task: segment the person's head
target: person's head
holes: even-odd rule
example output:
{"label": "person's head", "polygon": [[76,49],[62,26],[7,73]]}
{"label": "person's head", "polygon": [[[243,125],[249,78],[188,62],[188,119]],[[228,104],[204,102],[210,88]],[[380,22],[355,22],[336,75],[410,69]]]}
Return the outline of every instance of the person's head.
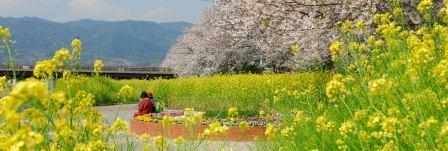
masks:
{"label": "person's head", "polygon": [[151,92],[147,92],[148,98],[153,99],[153,94]]}
{"label": "person's head", "polygon": [[149,98],[148,94],[144,91],[142,91],[140,97],[141,98]]}

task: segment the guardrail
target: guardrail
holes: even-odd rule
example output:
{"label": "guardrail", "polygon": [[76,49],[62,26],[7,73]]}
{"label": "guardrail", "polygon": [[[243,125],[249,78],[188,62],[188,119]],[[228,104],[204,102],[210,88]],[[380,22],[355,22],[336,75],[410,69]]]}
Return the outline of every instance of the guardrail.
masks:
{"label": "guardrail", "polygon": [[[166,73],[171,73],[174,71],[173,70],[169,68],[157,67],[140,67],[120,66],[106,66],[102,68],[103,73],[104,72],[147,72]],[[33,70],[35,66],[31,65],[15,65],[14,68],[17,71],[22,71]],[[88,66],[80,66],[78,70],[81,71],[93,71],[94,67]],[[12,70],[13,68],[9,65],[0,65],[0,70]],[[69,68],[69,70],[70,70],[74,68]]]}

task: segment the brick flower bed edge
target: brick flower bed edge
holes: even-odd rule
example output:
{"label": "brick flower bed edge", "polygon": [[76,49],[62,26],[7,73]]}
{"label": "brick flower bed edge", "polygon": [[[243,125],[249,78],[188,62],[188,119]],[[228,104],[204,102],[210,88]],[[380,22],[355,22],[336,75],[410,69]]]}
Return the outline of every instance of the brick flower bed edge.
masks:
{"label": "brick flower bed edge", "polygon": [[[170,129],[170,133],[168,133],[168,129],[162,127],[161,123],[149,122],[140,121],[136,120],[131,120],[130,124],[130,128],[132,132],[138,135],[147,134],[153,136],[162,135],[162,130],[164,130],[163,135],[168,138],[175,138],[181,136],[187,139],[192,138],[197,138],[198,134],[204,131],[208,126],[206,125],[197,125],[192,131],[183,124],[172,124]],[[228,126],[229,129],[227,135],[223,136],[219,136],[210,138],[211,140],[224,141],[237,141],[246,142],[255,141],[261,139],[264,135],[266,127],[260,126],[253,126],[248,128],[247,130],[243,131],[237,126]]]}

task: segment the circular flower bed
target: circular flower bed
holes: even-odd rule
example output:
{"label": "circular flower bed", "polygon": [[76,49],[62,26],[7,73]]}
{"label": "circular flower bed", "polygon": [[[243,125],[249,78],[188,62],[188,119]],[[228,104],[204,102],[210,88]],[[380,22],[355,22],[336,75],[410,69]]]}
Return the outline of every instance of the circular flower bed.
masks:
{"label": "circular flower bed", "polygon": [[[248,126],[265,126],[269,123],[274,124],[278,123],[279,120],[277,116],[267,116],[261,117],[257,116],[251,117],[242,116],[234,118],[229,118],[209,117],[205,117],[203,116],[201,122],[200,120],[200,124],[204,125],[208,125],[212,123],[217,122],[221,124],[221,125],[230,126],[240,126],[240,124],[245,124],[246,121]],[[139,121],[150,122],[161,122],[165,116],[169,116],[173,118],[174,119],[174,123],[179,124],[183,124],[185,118],[189,115],[185,115],[183,111],[163,111],[165,112],[157,113],[152,113],[136,117],[135,120]],[[204,112],[195,112],[193,116],[202,116]]]}
{"label": "circular flower bed", "polygon": [[196,112],[187,110],[185,111],[166,111],[159,113],[153,113],[137,117],[131,121],[131,130],[138,134],[163,135],[173,138],[180,136],[192,139],[200,139],[206,137],[218,140],[241,141],[251,141],[262,138],[265,133],[267,124],[271,124],[275,125],[279,123],[279,118],[276,116],[252,116],[254,117],[238,116],[237,112],[229,115],[232,115],[226,118],[216,117],[208,117],[204,116],[204,112]]}

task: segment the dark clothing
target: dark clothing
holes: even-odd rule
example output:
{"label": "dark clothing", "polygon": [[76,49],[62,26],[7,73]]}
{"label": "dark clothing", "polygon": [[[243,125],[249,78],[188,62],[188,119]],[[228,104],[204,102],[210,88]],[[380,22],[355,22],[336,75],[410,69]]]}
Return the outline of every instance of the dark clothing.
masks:
{"label": "dark clothing", "polygon": [[155,99],[153,97],[152,101],[153,111],[156,112],[158,111],[156,111],[157,107],[157,103]]}
{"label": "dark clothing", "polygon": [[141,100],[138,106],[138,112],[135,112],[134,114],[134,118],[138,116],[147,114],[152,113],[154,112],[153,107],[152,100],[148,98],[145,98]]}

